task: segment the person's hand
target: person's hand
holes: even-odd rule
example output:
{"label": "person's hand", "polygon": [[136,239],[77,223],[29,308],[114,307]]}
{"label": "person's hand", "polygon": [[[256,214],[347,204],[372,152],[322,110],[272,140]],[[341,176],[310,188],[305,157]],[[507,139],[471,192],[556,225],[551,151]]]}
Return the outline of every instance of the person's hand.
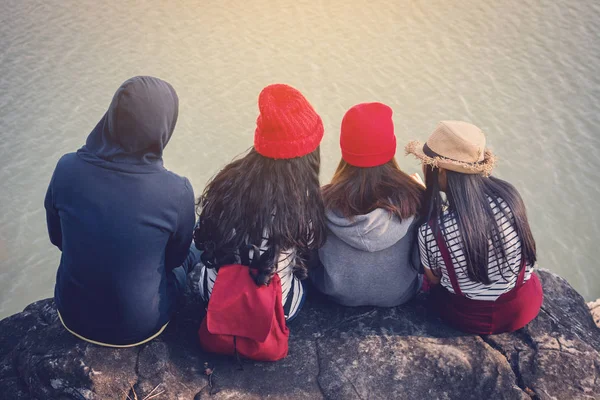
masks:
{"label": "person's hand", "polygon": [[422,179],[418,173],[415,173],[410,175],[411,178],[423,187],[425,188],[425,184]]}

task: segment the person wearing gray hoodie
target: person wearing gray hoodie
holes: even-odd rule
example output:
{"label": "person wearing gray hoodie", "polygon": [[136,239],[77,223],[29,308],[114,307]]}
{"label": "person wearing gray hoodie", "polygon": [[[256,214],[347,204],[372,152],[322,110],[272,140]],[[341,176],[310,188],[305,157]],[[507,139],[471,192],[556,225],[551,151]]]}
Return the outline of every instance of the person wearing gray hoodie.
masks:
{"label": "person wearing gray hoodie", "polygon": [[311,272],[311,278],[317,289],[338,303],[347,306],[370,306],[393,307],[409,301],[420,289],[422,277],[418,274],[419,260],[417,251],[413,251],[416,241],[415,216],[420,206],[423,189],[416,181],[400,170],[394,158],[396,147],[391,108],[381,103],[362,103],[351,108],[345,115],[342,122],[340,142],[342,157],[331,183],[323,188],[323,197],[326,209],[327,238],[325,244],[318,250],[320,265]]}

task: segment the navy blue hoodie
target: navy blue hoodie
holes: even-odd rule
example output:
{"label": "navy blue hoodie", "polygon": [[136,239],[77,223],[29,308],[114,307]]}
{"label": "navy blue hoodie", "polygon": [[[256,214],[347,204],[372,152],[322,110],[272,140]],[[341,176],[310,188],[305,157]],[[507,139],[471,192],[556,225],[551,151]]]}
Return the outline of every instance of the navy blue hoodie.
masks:
{"label": "navy blue hoodie", "polygon": [[73,332],[87,339],[114,345],[125,345],[140,342],[156,334],[169,320],[176,298],[170,272],[182,263],[188,254],[195,220],[193,191],[188,180],[166,170],[162,162],[162,153],[173,132],[178,114],[178,97],[170,84],[153,77],[135,77],[125,82],[116,92],[107,112],[89,135],[85,146],[75,153],[66,154],[59,160],[50,183],[45,200],[48,230],[51,242],[62,251],[55,289],[55,301],[65,326]]}

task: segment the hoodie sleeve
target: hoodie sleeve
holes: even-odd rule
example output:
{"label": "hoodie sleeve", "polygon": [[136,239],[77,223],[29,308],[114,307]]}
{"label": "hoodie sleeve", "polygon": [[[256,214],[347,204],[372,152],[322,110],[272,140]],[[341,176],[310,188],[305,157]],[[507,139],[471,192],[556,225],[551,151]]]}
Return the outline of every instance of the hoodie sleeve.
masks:
{"label": "hoodie sleeve", "polygon": [[195,203],[193,190],[190,183],[187,178],[184,178],[185,182],[184,192],[180,201],[178,212],[178,217],[176,229],[169,241],[166,249],[165,262],[166,270],[170,271],[182,264],[188,255],[191,243],[192,243],[193,230],[195,222]]}
{"label": "hoodie sleeve", "polygon": [[60,219],[58,211],[55,207],[53,189],[56,171],[55,171],[50,182],[44,201],[44,205],[46,212],[47,227],[49,236],[51,243],[58,247],[62,252],[62,233]]}

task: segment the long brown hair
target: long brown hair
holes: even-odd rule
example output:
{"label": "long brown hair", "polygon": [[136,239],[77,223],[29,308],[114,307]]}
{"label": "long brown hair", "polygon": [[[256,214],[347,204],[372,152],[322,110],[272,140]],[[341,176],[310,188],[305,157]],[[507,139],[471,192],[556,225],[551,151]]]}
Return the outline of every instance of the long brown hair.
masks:
{"label": "long brown hair", "polygon": [[[319,182],[320,148],[302,157],[289,159],[273,159],[265,157],[252,148],[245,156],[230,163],[211,180],[197,202],[199,221],[194,233],[194,240],[197,248],[203,250],[202,261],[207,267],[218,268],[223,265],[237,263],[250,264],[258,272],[252,275],[258,285],[267,284],[276,271],[278,258],[281,251],[294,250],[294,274],[301,279],[307,276],[306,264],[310,251],[321,246],[325,239],[324,211]],[[255,255],[266,238],[267,251],[250,262],[248,253],[253,250]]]}
{"label": "long brown hair", "polygon": [[[534,265],[537,259],[536,246],[528,221],[525,205],[517,190],[507,182],[492,176],[487,177],[475,174],[465,174],[446,170],[447,183],[446,194],[447,200],[442,199],[439,181],[439,169],[427,165],[425,177],[427,188],[421,212],[420,225],[432,221],[434,236],[440,231],[445,234],[450,215],[456,217],[466,264],[466,273],[471,281],[490,285],[489,270],[490,241],[492,250],[500,265],[506,265],[508,270],[515,275],[519,273],[520,269],[513,271],[509,265],[505,247],[510,238],[506,237],[505,233],[498,225],[497,218],[494,212],[494,206],[511,223],[521,241],[522,255],[528,265]],[[509,279],[504,276],[503,269],[499,267],[502,278]],[[439,268],[434,268],[434,272],[439,275]],[[508,209],[501,206],[502,201],[507,205]]]}
{"label": "long brown hair", "polygon": [[323,198],[326,209],[334,210],[348,218],[358,215],[364,215],[378,208],[385,209],[402,220],[414,215],[420,210],[423,188],[410,177],[400,169],[394,158],[388,162],[377,167],[357,167],[349,164],[342,159],[339,164],[330,184],[323,187]]}

